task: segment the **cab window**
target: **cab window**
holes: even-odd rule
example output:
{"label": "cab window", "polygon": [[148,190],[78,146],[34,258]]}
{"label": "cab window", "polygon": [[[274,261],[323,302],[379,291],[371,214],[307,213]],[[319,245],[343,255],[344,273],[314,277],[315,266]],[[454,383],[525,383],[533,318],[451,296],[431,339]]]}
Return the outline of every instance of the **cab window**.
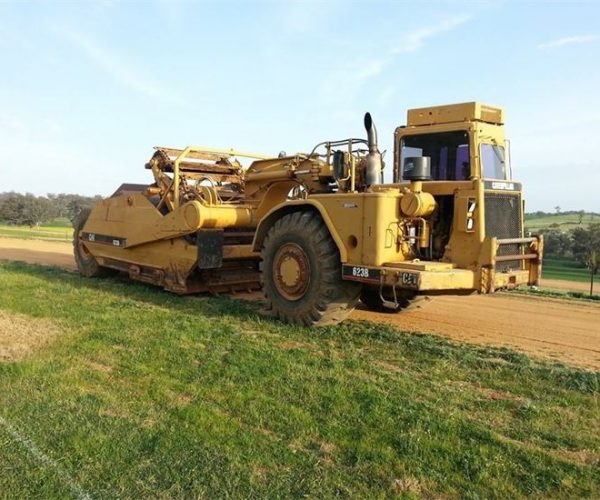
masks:
{"label": "cab window", "polygon": [[[441,132],[440,133],[406,136],[402,139],[400,165],[404,166],[406,158],[429,156],[431,160],[431,175],[433,180],[466,180],[471,176],[469,142],[469,137],[466,131]],[[403,174],[402,179],[406,180]]]}
{"label": "cab window", "polygon": [[507,179],[506,172],[507,174],[505,151],[503,146],[492,144],[481,144],[481,157],[483,177],[489,179]]}

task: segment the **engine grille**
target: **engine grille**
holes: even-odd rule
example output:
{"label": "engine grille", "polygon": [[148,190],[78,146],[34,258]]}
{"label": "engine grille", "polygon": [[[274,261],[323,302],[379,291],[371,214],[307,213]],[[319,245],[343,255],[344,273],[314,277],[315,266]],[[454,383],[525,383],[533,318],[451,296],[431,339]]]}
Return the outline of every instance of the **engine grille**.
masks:
{"label": "engine grille", "polygon": [[[522,237],[522,223],[521,208],[522,206],[520,194],[509,194],[491,193],[487,192],[484,197],[485,203],[485,226],[486,236],[501,239]],[[503,245],[499,247],[497,255],[513,255],[521,253],[520,245],[516,244],[512,245]],[[510,269],[520,269],[522,265],[522,261],[516,260],[516,261],[499,262],[496,268],[499,271],[504,271]]]}

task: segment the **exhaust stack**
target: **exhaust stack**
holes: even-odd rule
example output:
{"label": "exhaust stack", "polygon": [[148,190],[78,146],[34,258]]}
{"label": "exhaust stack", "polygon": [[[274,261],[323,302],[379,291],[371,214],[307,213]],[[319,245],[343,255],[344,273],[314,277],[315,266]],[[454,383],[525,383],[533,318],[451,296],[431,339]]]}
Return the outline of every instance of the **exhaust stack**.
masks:
{"label": "exhaust stack", "polygon": [[364,125],[367,132],[367,139],[369,152],[367,157],[366,176],[366,182],[367,186],[382,183],[382,179],[383,163],[381,155],[378,149],[377,138],[377,131],[371,116],[367,111],[364,118]]}

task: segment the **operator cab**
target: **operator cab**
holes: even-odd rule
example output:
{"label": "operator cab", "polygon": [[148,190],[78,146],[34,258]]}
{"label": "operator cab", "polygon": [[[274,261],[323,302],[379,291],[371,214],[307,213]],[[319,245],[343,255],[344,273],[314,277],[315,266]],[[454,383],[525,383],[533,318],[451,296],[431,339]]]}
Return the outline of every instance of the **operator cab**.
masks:
{"label": "operator cab", "polygon": [[502,110],[497,108],[478,103],[465,103],[453,105],[408,110],[407,125],[397,128],[395,135],[395,155],[394,182],[401,183],[411,181],[411,168],[415,165],[414,158],[429,157],[431,181],[465,181],[475,178],[499,180],[510,180],[509,159],[505,145]]}
{"label": "operator cab", "polygon": [[[481,241],[492,236],[501,239],[520,238],[522,234],[522,204],[520,198],[520,183],[509,181],[511,177],[503,126],[503,111],[498,108],[475,102],[415,109],[407,112],[407,125],[396,128],[394,146],[394,182],[406,189],[423,191],[432,195],[438,208],[430,217],[431,241],[429,248],[420,250],[420,258],[437,260],[447,259],[466,267],[478,259],[477,251],[469,255],[469,250],[452,251],[462,245],[475,250],[476,245],[469,246],[464,243],[471,237]],[[499,250],[500,254],[504,251],[518,253],[518,246]],[[509,262],[507,266],[519,266],[519,262]]]}

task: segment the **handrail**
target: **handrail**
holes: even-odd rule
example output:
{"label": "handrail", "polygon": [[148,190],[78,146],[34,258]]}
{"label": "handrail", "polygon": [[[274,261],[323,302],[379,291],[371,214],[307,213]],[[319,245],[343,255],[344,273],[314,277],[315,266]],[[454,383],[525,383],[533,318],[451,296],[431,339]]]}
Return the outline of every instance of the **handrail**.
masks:
{"label": "handrail", "polygon": [[524,237],[522,238],[513,238],[501,239],[497,239],[496,243],[499,245],[520,244],[531,243],[539,240],[535,237]]}
{"label": "handrail", "polygon": [[496,256],[495,258],[496,262],[503,262],[517,260],[535,260],[539,258],[539,253],[529,253],[527,254],[520,254]]}
{"label": "handrail", "polygon": [[235,156],[253,159],[264,160],[274,158],[271,156],[257,153],[253,153],[236,150],[232,148],[228,149],[211,148],[207,147],[199,146],[187,146],[183,152],[178,156],[178,160],[185,152],[185,156],[191,152],[201,153],[203,152],[215,154],[222,154],[231,157]]}
{"label": "handrail", "polygon": [[173,164],[173,196],[174,208],[178,208],[180,200],[179,192],[180,176],[180,163],[185,159],[187,155],[193,152],[200,153],[204,152],[208,153],[229,155],[229,157],[234,156],[262,160],[273,158],[270,156],[253,153],[244,152],[232,149],[227,150],[195,146],[187,146],[176,158]]}

